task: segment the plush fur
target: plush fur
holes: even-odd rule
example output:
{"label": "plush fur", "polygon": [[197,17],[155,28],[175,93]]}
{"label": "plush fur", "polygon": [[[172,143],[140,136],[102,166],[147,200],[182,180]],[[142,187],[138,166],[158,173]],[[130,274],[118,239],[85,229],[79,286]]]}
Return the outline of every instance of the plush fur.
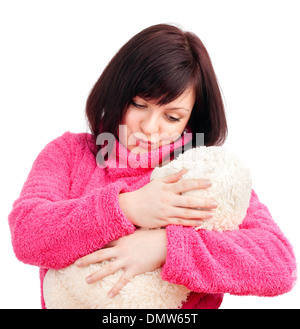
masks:
{"label": "plush fur", "polygon": [[[73,265],[61,270],[49,270],[45,276],[43,289],[46,308],[82,308],[113,309],[118,308],[137,309],[158,308],[165,309],[180,308],[183,302],[187,299],[189,291],[186,287],[172,284],[162,280],[160,275],[161,269],[139,275],[135,277],[121,290],[120,294],[112,298],[108,298],[108,292],[119,279],[122,274],[121,270],[93,284],[86,284],[85,278],[105,265],[108,261],[91,265],[84,268],[79,268]],[[165,166],[154,168],[150,179],[156,179],[179,171],[184,168],[189,170],[181,179],[203,178],[212,180],[212,185],[209,189],[193,190],[184,193],[196,195],[200,197],[213,197],[219,202],[219,206],[215,211],[214,219],[205,220],[196,230],[202,229],[223,231],[238,229],[246,214],[251,194],[251,177],[249,171],[235,155],[221,147],[206,147],[202,146],[187,151],[182,154]]]}

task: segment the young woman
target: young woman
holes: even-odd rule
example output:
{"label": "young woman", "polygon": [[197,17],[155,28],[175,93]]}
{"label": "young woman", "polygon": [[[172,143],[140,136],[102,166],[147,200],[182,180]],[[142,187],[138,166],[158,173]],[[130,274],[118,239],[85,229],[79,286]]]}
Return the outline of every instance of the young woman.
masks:
{"label": "young woman", "polygon": [[[60,269],[74,263],[79,267],[114,258],[115,260],[87,278],[87,283],[93,283],[123,267],[125,273],[109,293],[112,299],[133,276],[162,267],[162,278],[170,282],[187,286],[192,292],[182,308],[219,308],[225,293],[244,295],[275,296],[290,291],[296,279],[295,274],[296,265],[292,247],[272,219],[268,210],[253,191],[247,214],[238,231],[217,232],[193,229],[201,219],[209,220],[218,204],[215,199],[202,199],[181,195],[183,191],[209,187],[211,182],[203,180],[179,180],[184,171],[150,182],[150,176],[154,167],[172,159],[178,150],[185,146],[197,147],[197,134],[204,134],[204,145],[222,145],[226,139],[227,127],[223,103],[215,74],[208,54],[199,37],[170,25],[161,24],[147,28],[132,38],[121,48],[108,65],[93,88],[87,101],[86,113],[91,133],[65,133],[45,146],[35,161],[19,197],[14,203],[9,219],[14,250],[19,260],[40,267],[41,288],[48,268]],[[111,148],[111,138],[103,142],[107,136],[115,138]],[[139,228],[153,228],[145,231]],[[42,294],[42,308],[45,306]]]}

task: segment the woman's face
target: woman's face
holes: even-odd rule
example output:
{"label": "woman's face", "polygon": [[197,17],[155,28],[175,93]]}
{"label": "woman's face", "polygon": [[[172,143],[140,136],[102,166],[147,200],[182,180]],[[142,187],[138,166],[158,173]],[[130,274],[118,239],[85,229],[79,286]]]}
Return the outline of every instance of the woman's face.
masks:
{"label": "woman's face", "polygon": [[160,106],[156,105],[154,101],[147,101],[138,96],[133,99],[133,104],[130,105],[123,118],[121,124],[126,126],[119,130],[119,141],[126,146],[128,150],[136,154],[142,154],[151,150],[155,150],[163,145],[169,144],[179,138],[183,132],[191,115],[195,100],[194,88],[189,88],[179,97],[170,103]]}

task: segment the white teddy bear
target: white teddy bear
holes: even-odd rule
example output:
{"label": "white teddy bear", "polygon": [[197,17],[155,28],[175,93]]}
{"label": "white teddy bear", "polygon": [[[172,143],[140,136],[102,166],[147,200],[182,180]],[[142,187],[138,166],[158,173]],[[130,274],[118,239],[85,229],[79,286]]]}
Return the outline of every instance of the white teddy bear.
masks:
{"label": "white teddy bear", "polygon": [[[130,280],[114,298],[107,297],[109,291],[122,275],[123,269],[92,284],[87,284],[85,278],[92,273],[97,271],[109,261],[105,261],[81,268],[71,265],[66,268],[58,270],[49,269],[44,280],[43,289],[46,308],[57,308],[116,309],[156,309],[173,309],[180,308],[182,304],[187,298],[190,291],[184,286],[169,283],[161,279],[161,269],[139,275]],[[216,230],[220,231],[237,229],[245,217],[250,199],[252,186],[250,172],[235,155],[221,147],[209,147],[202,146],[188,150],[181,154],[174,160],[162,167],[155,168],[151,175],[151,180],[163,177],[179,171],[185,168],[189,171],[180,179],[210,179],[213,185],[206,189],[192,190],[184,193],[203,197],[214,198],[219,202],[219,206],[215,211],[214,218],[207,220],[203,220],[202,224],[194,229]]]}

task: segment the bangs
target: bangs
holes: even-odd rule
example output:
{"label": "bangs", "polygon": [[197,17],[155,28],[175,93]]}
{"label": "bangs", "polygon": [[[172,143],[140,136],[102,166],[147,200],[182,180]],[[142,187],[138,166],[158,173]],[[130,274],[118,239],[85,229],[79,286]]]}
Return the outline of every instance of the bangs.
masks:
{"label": "bangs", "polygon": [[179,68],[172,65],[163,65],[153,68],[152,66],[148,67],[139,78],[137,81],[134,96],[138,96],[146,100],[150,100],[155,101],[157,105],[164,105],[169,103],[173,101],[183,94],[185,90],[191,87],[195,87],[195,80],[193,70],[188,67],[181,67]]}

